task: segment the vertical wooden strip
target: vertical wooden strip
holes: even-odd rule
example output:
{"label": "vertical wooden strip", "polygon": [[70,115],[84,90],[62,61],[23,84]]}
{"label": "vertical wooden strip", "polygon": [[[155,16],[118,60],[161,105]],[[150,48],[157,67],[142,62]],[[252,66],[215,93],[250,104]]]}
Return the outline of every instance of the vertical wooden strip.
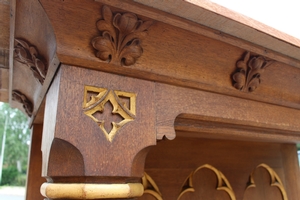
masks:
{"label": "vertical wooden strip", "polygon": [[300,177],[298,160],[297,153],[297,149],[295,144],[282,144],[282,160],[285,172],[285,188],[289,199],[300,199],[300,182],[299,184]]}
{"label": "vertical wooden strip", "polygon": [[30,151],[29,154],[29,159],[27,175],[26,194],[26,200],[41,200],[44,198],[43,197],[40,193],[40,189],[41,185],[45,182],[45,179],[41,177],[42,162],[42,158],[41,145],[42,135],[43,125],[39,124],[34,124],[32,130]]}
{"label": "vertical wooden strip", "polygon": [[9,98],[8,96],[10,105],[12,101],[12,91],[13,85],[12,87],[13,81],[13,64],[14,46],[15,29],[16,7],[16,0],[11,0],[10,9],[10,36],[9,53]]}

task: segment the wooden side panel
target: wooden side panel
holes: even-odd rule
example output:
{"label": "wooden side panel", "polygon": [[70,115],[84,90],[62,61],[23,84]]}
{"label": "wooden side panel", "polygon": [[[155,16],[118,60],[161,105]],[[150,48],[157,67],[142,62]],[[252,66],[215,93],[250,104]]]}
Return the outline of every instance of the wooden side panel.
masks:
{"label": "wooden side panel", "polygon": [[26,200],[42,200],[43,198],[41,194],[40,193],[40,187],[43,182],[45,182],[45,179],[41,177],[42,169],[42,157],[41,146],[42,134],[43,126],[41,125],[33,125],[32,132],[31,146],[30,148],[29,161],[27,174],[26,195]]}
{"label": "wooden side panel", "polygon": [[[254,199],[259,200],[272,199],[285,200],[283,192],[278,187],[269,185],[272,183],[272,174],[263,166],[258,166],[263,163],[268,166],[278,175],[288,199],[299,199],[299,193],[298,186],[299,178],[295,145],[289,144],[264,143],[254,142],[247,142],[224,140],[201,139],[177,137],[174,141],[161,141],[150,151],[146,160],[145,171],[152,177],[160,191],[164,200],[173,200],[178,198],[184,189],[189,188],[186,179],[199,167],[208,164],[212,166],[224,175],[219,175],[208,167],[204,167],[193,176],[193,184],[194,192],[187,192],[179,198],[179,200],[188,199],[192,200],[197,199],[222,199],[239,200]],[[254,181],[256,187],[249,187],[251,184],[251,176]],[[230,196],[230,190],[232,190],[235,198]],[[266,193],[263,196],[260,192]],[[157,199],[152,196],[150,199]],[[222,189],[217,189],[218,185]],[[209,192],[211,196],[206,196]],[[221,182],[218,182],[218,177]]]}

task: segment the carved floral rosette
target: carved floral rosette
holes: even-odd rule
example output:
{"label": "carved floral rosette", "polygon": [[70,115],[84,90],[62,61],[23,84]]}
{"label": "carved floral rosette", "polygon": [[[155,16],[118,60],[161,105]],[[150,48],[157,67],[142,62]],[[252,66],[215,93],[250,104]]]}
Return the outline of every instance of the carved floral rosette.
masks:
{"label": "carved floral rosette", "polygon": [[243,60],[239,60],[236,65],[238,71],[234,73],[232,77],[233,79],[233,86],[237,89],[246,92],[253,92],[258,86],[261,82],[261,75],[264,71],[266,67],[267,67],[274,62],[269,60],[268,60],[262,56],[251,56],[251,52],[247,52],[245,55]]}
{"label": "carved floral rosette", "polygon": [[92,39],[92,46],[97,50],[96,55],[100,60],[105,61],[119,65],[123,65],[127,66],[135,64],[136,60],[142,55],[143,51],[141,44],[141,39],[145,37],[147,33],[148,28],[152,25],[153,21],[143,21],[138,19],[137,15],[132,13],[128,13],[120,14],[122,13],[113,14],[108,6],[103,6],[102,11],[102,19],[97,22],[97,27],[100,32],[100,36],[98,36]]}

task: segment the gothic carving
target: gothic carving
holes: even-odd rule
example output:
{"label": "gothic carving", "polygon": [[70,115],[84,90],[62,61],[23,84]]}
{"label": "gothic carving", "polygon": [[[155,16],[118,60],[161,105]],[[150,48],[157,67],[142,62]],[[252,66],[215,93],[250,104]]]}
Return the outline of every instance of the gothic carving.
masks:
{"label": "gothic carving", "polygon": [[[106,136],[107,140],[111,142],[115,136],[118,130],[127,123],[132,121],[135,119],[136,111],[136,94],[128,92],[108,90],[109,89],[95,87],[91,86],[85,86],[83,106],[84,113],[95,121]],[[103,117],[104,112],[108,112],[108,117],[107,115]],[[110,124],[108,123],[111,116],[113,118]],[[112,106],[111,111],[112,112],[108,111],[110,105]],[[119,122],[114,122],[118,120],[119,117]],[[109,125],[112,125],[110,130]]]}
{"label": "gothic carving", "polygon": [[[223,191],[227,194],[227,198],[231,200],[236,200],[236,198],[232,188],[229,182],[224,175],[224,174],[212,166],[208,164],[206,164],[199,167],[189,175],[185,182],[183,186],[183,188],[177,200],[183,200],[185,196],[189,193],[197,193],[197,189],[202,189],[205,192],[212,188],[200,188],[196,185],[194,185],[195,180],[195,175],[204,169],[207,169],[213,172],[217,178],[217,187],[213,189],[219,191]],[[200,195],[199,194],[196,196],[192,196],[194,197],[190,199],[199,199],[195,197],[199,197],[201,196],[201,199],[206,199]],[[213,199],[215,199],[211,196],[208,197]]]}
{"label": "gothic carving", "polygon": [[33,106],[30,100],[28,100],[28,99],[25,95],[20,92],[16,90],[13,90],[12,93],[12,100],[19,102],[19,103],[23,104],[23,107],[28,116],[31,117],[32,115],[33,110]]}
{"label": "gothic carving", "polygon": [[32,72],[35,78],[36,78],[42,85],[44,81],[47,73],[47,67],[45,63],[42,61],[44,60],[38,53],[37,49],[33,46],[29,45],[28,43],[23,40],[19,39],[15,39],[14,59],[19,62],[26,65]]}
{"label": "gothic carving", "polygon": [[[268,193],[267,186],[278,188],[280,194],[282,195],[276,195],[276,199],[284,200],[288,200],[287,194],[281,180],[277,174],[272,168],[265,164],[261,164],[256,167],[256,168],[252,173],[250,176],[249,184],[247,188],[245,193],[244,200],[253,199],[258,199],[256,200],[265,199],[274,199],[274,191],[269,193]],[[265,180],[264,181],[264,177],[261,173],[256,176],[257,180],[255,178],[255,174],[258,170],[259,169],[263,169],[268,173],[269,177]],[[260,195],[262,194],[266,195],[264,196]],[[262,191],[264,192],[258,192],[260,191],[258,190]],[[267,184],[269,185],[264,185]]]}
{"label": "gothic carving", "polygon": [[267,60],[262,56],[251,56],[251,52],[247,52],[245,55],[243,60],[239,60],[236,65],[238,71],[234,73],[232,77],[233,79],[233,86],[237,89],[246,92],[251,92],[255,90],[257,88],[261,81],[261,75],[264,71],[266,67],[267,67],[274,62],[273,61]]}
{"label": "gothic carving", "polygon": [[156,199],[159,200],[163,200],[161,192],[160,192],[158,187],[152,178],[145,172],[143,178],[142,177],[142,181],[144,188],[144,194],[148,194],[152,196]]}
{"label": "gothic carving", "polygon": [[143,51],[141,44],[141,39],[146,36],[148,28],[152,25],[153,21],[143,21],[139,19],[135,14],[131,13],[125,13],[123,14],[119,13],[113,14],[108,6],[103,6],[102,11],[102,19],[97,22],[97,27],[100,32],[100,36],[96,37],[92,39],[92,43],[93,47],[97,50],[96,56],[103,61],[111,62],[111,63],[124,65],[127,66],[135,64],[136,60],[142,55]]}

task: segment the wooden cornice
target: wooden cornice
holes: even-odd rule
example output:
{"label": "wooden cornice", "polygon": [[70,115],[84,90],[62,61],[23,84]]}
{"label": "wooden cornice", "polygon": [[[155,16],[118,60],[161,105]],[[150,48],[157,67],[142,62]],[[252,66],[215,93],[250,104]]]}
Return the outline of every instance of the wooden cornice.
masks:
{"label": "wooden cornice", "polygon": [[[44,60],[50,72],[45,79],[46,84],[42,85],[34,77],[30,71],[30,85],[23,89],[20,83],[20,63],[15,62],[12,85],[11,90],[21,91],[32,99],[34,107],[33,116],[35,116],[59,63],[78,66],[95,70],[128,76],[188,88],[216,93],[291,108],[300,109],[299,101],[300,55],[300,43],[298,39],[293,38],[245,17],[229,11],[221,6],[202,0],[201,5],[192,0],[154,3],[146,0],[122,1],[97,0],[93,1],[63,1],[31,0],[25,3],[17,1],[15,17],[15,32],[13,38],[21,39],[35,47],[39,54]],[[272,64],[268,66],[264,73],[254,74],[259,76],[259,86],[250,93],[240,91],[236,89],[237,70],[237,63],[242,60],[247,52],[251,53],[251,58],[261,58],[265,60],[272,60]],[[139,37],[130,39],[123,47],[131,50],[120,52],[106,45],[114,46],[116,41],[112,36],[121,30],[116,21],[111,24],[109,30],[102,26],[105,21],[104,6],[110,10],[112,18],[129,15],[135,17],[137,21],[132,28],[137,28],[142,21],[145,25],[151,21],[142,31],[138,31]],[[44,91],[38,96],[37,91]],[[29,7],[32,12],[28,12]],[[82,7],[86,9],[77,9]],[[121,53],[125,54],[119,57]]]}

